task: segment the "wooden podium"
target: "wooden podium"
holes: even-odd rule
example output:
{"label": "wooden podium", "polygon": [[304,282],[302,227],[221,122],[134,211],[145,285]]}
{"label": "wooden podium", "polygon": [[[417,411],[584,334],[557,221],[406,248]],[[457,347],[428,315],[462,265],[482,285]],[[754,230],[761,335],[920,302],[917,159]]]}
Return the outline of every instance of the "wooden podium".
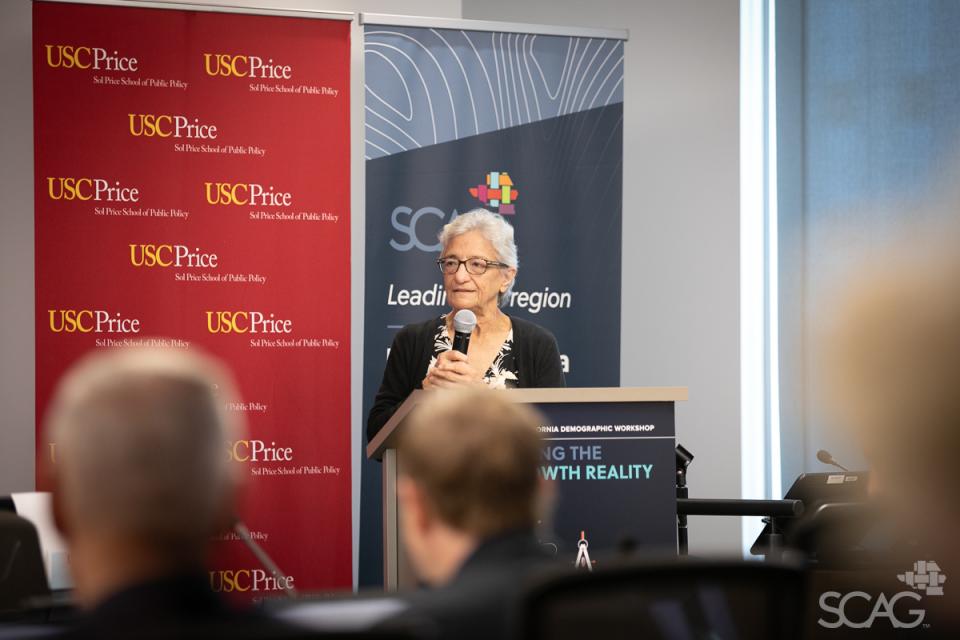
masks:
{"label": "wooden podium", "polygon": [[[516,389],[503,392],[514,402],[532,404],[547,417],[540,429],[546,443],[541,474],[557,483],[558,497],[554,517],[555,539],[541,541],[556,547],[559,560],[592,567],[605,550],[613,550],[625,540],[643,548],[676,549],[675,434],[674,403],[688,399],[686,387],[657,387],[649,388],[576,388]],[[396,487],[398,468],[396,442],[406,419],[430,393],[420,390],[413,392],[367,446],[367,457],[383,461],[383,512],[384,586],[391,590],[416,584],[401,545]]]}

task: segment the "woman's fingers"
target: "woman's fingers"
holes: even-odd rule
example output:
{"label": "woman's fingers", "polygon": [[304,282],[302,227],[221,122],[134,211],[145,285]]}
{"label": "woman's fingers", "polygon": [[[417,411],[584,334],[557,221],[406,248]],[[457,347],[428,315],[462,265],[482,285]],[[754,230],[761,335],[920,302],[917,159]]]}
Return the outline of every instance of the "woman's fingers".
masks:
{"label": "woman's fingers", "polygon": [[431,378],[431,382],[435,384],[439,381],[444,381],[460,385],[473,383],[477,377],[472,368],[464,363],[452,363],[444,366],[439,364],[427,376]]}
{"label": "woman's fingers", "polygon": [[457,351],[449,350],[440,354],[437,359],[437,365],[460,362],[469,362],[467,355]]}
{"label": "woman's fingers", "polygon": [[478,381],[480,377],[470,363],[467,355],[457,351],[449,350],[440,354],[437,358],[436,364],[430,368],[424,383],[424,388],[428,388],[427,383],[432,386],[443,387],[451,387],[472,384]]}

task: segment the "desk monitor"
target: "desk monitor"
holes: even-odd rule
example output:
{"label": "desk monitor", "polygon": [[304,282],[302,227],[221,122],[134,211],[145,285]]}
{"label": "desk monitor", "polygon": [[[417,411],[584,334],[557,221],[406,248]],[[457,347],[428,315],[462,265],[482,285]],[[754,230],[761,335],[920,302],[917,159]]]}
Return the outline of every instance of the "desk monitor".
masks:
{"label": "desk monitor", "polygon": [[[783,498],[803,501],[804,507],[803,515],[796,518],[778,518],[776,521],[778,532],[783,534],[787,547],[802,548],[801,541],[811,545],[828,533],[825,529],[819,536],[812,533],[819,522],[826,522],[824,516],[828,511],[832,516],[836,510],[822,508],[827,505],[841,504],[846,505],[866,503],[867,499],[868,472],[864,471],[849,472],[803,473],[793,483]],[[755,555],[764,555],[768,549],[768,539],[772,526],[768,523],[751,547],[751,552]],[[837,518],[830,518],[830,531],[836,531]],[[797,536],[802,531],[802,540]]]}

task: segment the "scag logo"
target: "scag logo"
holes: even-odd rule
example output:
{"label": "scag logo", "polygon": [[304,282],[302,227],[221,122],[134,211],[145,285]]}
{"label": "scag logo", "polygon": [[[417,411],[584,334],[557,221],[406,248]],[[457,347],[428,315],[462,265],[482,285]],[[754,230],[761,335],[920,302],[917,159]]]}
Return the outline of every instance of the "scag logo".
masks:
{"label": "scag logo", "polygon": [[135,187],[129,187],[121,186],[120,182],[115,180],[112,186],[107,180],[98,178],[52,177],[48,177],[48,194],[51,199],[57,201],[63,200],[68,201],[78,200],[83,201],[128,202],[139,202],[139,189]]}
{"label": "scag logo", "polygon": [[207,202],[212,205],[261,206],[291,206],[292,200],[292,193],[276,191],[273,186],[265,188],[261,184],[251,183],[205,182],[205,197]]}
{"label": "scag logo", "polygon": [[218,254],[202,252],[198,247],[191,251],[186,245],[155,244],[130,244],[130,262],[134,267],[189,268],[218,268]]}
{"label": "scag logo", "polygon": [[267,315],[258,311],[206,311],[207,328],[209,333],[216,334],[229,334],[233,333],[242,334],[292,334],[292,320],[286,319],[277,319],[273,313]]}
{"label": "scag logo", "polygon": [[210,571],[209,574],[211,591],[222,593],[241,592],[282,591],[294,588],[294,576],[288,576],[275,577],[260,569],[226,569]]}
{"label": "scag logo", "polygon": [[140,333],[140,319],[122,317],[118,312],[112,315],[105,310],[49,309],[49,328],[54,333]]}
{"label": "scag logo", "polygon": [[415,248],[425,252],[437,252],[443,249],[437,238],[440,230],[446,223],[451,222],[459,216],[456,208],[447,220],[447,214],[439,208],[430,206],[414,210],[406,206],[397,206],[391,214],[391,224],[405,239],[391,238],[389,243],[392,248],[398,251],[405,252]]}
{"label": "scag logo", "polygon": [[270,79],[292,79],[292,67],[289,65],[275,64],[272,58],[265,61],[260,57],[255,55],[247,55],[216,53],[204,53],[204,70],[210,76]]}
{"label": "scag logo", "polygon": [[228,456],[231,461],[240,462],[286,462],[293,461],[293,449],[289,447],[278,447],[275,442],[266,443],[261,440],[239,440],[229,444],[228,449]]}
{"label": "scag logo", "polygon": [[485,178],[485,183],[481,183],[468,189],[469,193],[494,212],[503,215],[511,215],[516,213],[514,204],[519,194],[512,180],[507,172],[490,171]]}
{"label": "scag logo", "polygon": [[[904,610],[907,605],[901,605],[898,614],[897,604],[904,599],[917,603],[922,602],[923,596],[915,591],[901,591],[889,598],[881,592],[872,605],[873,596],[863,591],[853,591],[845,594],[835,591],[828,591],[821,594],[819,599],[820,609],[829,616],[818,618],[818,624],[823,627],[834,629],[840,627],[847,627],[857,629],[871,628],[878,618],[886,618],[894,629],[910,629],[918,627],[924,620],[926,613],[924,609],[915,608]],[[919,561],[913,564],[913,569],[897,576],[900,581],[929,596],[943,596],[946,577],[935,561]],[[850,610],[852,605],[855,609],[852,616]]]}
{"label": "scag logo", "polygon": [[120,56],[118,51],[114,51],[111,55],[104,48],[83,46],[45,44],[46,60],[49,67],[53,68],[76,69],[84,70],[89,69],[107,71],[120,71],[133,72],[138,70],[138,58]]}
{"label": "scag logo", "polygon": [[833,614],[836,619],[830,620],[822,617],[817,621],[820,626],[833,629],[843,626],[860,629],[872,627],[877,618],[887,618],[894,629],[915,628],[923,622],[926,612],[922,609],[910,609],[899,614],[911,616],[905,621],[901,620],[896,611],[897,604],[901,599],[906,598],[915,602],[919,602],[923,599],[918,593],[907,591],[897,593],[892,598],[888,599],[885,594],[881,593],[865,618],[861,620],[851,620],[847,614],[847,607],[852,599],[863,599],[869,607],[872,596],[864,591],[853,591],[844,595],[834,590],[822,593],[819,600],[821,610],[829,614]]}
{"label": "scag logo", "polygon": [[201,139],[214,139],[218,137],[218,130],[216,125],[203,123],[197,118],[190,119],[184,115],[152,114],[138,114],[128,113],[130,134],[135,137],[147,137]]}

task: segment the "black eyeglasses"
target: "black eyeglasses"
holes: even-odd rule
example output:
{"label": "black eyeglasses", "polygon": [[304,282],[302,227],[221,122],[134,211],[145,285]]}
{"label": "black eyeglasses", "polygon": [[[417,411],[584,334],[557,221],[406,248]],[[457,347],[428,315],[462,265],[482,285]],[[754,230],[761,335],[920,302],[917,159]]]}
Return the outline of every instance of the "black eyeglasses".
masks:
{"label": "black eyeglasses", "polygon": [[469,258],[465,260],[461,260],[451,257],[437,259],[436,262],[443,273],[449,275],[455,274],[459,270],[460,265],[464,265],[468,273],[474,275],[483,275],[489,267],[499,268],[507,268],[510,266],[500,262],[492,261],[477,257]]}

